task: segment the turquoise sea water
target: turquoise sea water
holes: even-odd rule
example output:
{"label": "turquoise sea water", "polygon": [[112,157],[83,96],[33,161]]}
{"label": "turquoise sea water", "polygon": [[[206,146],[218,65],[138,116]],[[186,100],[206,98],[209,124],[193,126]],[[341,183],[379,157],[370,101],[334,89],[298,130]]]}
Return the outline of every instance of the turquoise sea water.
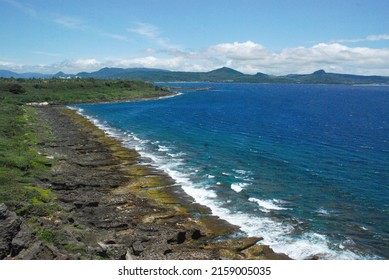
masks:
{"label": "turquoise sea water", "polygon": [[136,148],[144,158],[144,164],[150,164],[168,173],[190,195],[199,203],[209,206],[214,214],[241,227],[242,234],[263,237],[262,243],[270,245],[276,252],[283,252],[293,258],[302,259],[316,255],[326,259],[361,259],[380,258],[389,259],[389,87],[373,87],[334,85],[300,85],[209,83],[180,83],[180,87],[213,87],[207,91],[182,91],[182,95],[158,100],[77,106],[81,113],[87,116],[110,134],[122,139],[124,144],[131,148]]}

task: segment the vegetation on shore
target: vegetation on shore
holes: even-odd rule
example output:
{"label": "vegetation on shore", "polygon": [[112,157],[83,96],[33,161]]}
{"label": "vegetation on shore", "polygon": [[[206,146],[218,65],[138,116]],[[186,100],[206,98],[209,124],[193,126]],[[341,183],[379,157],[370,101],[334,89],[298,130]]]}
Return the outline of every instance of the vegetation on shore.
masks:
{"label": "vegetation on shore", "polygon": [[[0,83],[0,203],[5,203],[10,209],[32,221],[38,217],[51,215],[56,209],[55,198],[49,190],[40,188],[34,184],[39,174],[49,169],[53,163],[53,159],[39,152],[39,146],[44,144],[44,141],[50,141],[50,131],[39,122],[36,110],[32,107],[25,104],[47,102],[51,104],[62,104],[111,101],[151,98],[171,94],[166,89],[146,83],[137,81],[82,79],[7,79],[1,78]],[[47,235],[43,234],[41,238],[46,239]]]}
{"label": "vegetation on shore", "polygon": [[125,100],[134,99],[151,98],[170,94],[165,88],[139,81],[117,80],[103,80],[91,78],[83,79],[11,79],[0,78],[0,101],[3,103],[11,103],[22,104],[34,102],[47,102],[53,104],[58,104],[81,103]]}

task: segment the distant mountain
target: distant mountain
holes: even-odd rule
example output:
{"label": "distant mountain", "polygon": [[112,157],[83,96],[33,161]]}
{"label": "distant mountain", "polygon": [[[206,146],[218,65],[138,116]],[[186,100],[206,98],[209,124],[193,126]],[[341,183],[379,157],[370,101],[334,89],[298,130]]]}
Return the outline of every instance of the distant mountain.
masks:
{"label": "distant mountain", "polygon": [[52,77],[52,75],[43,74],[39,73],[18,73],[6,70],[0,70],[0,77],[5,78],[27,78],[25,79],[32,78],[41,78],[43,79]]}
{"label": "distant mountain", "polygon": [[130,68],[126,69],[118,68],[104,68],[92,73],[81,72],[75,75],[81,77],[113,79],[131,79],[148,81],[153,82],[164,82],[187,81],[208,81],[219,82],[234,81],[250,76],[230,68],[225,67],[217,69],[207,72],[194,72],[172,71],[148,68]]}
{"label": "distant mountain", "polygon": [[239,82],[262,83],[292,83],[315,84],[382,84],[389,85],[389,77],[381,76],[366,76],[346,74],[328,73],[323,70],[319,70],[309,74],[291,74],[283,76],[275,76],[262,73],[257,73],[253,75],[244,74],[236,70],[226,67],[224,67],[207,72],[194,72],[172,71],[160,69],[148,68],[110,68],[106,67],[94,72],[82,72],[75,74],[66,74],[61,72],[51,75],[36,73],[24,73],[20,74],[6,70],[0,70],[0,77],[9,78],[72,78],[76,77],[83,78],[110,79],[119,79],[140,80],[152,82],[192,82],[196,81],[205,82]]}
{"label": "distant mountain", "polygon": [[77,76],[73,74],[67,74],[61,71],[57,73],[53,75],[52,74],[52,78],[60,78],[65,79],[70,78],[74,78]]}
{"label": "distant mountain", "polygon": [[28,79],[32,78],[43,79],[51,78],[52,76],[51,74],[47,74],[37,73],[31,72],[33,73],[27,72],[29,73],[22,73],[18,75],[18,78],[23,78]]}
{"label": "distant mountain", "polygon": [[14,72],[6,70],[0,70],[0,77],[5,78],[7,78],[16,77],[18,74]]}
{"label": "distant mountain", "polygon": [[311,74],[301,75],[287,75],[286,77],[290,79],[296,83],[303,83],[308,84],[306,83],[319,84],[389,84],[389,77],[381,76],[367,76],[346,74],[328,73],[323,70],[318,70]]}
{"label": "distant mountain", "polygon": [[207,72],[210,75],[224,75],[239,76],[243,76],[244,74],[236,70],[227,67],[224,67],[217,69]]}
{"label": "distant mountain", "polygon": [[81,72],[76,75],[76,76],[84,78],[89,77],[96,78],[113,79],[117,79],[121,77],[126,77],[127,75],[131,75],[131,73],[138,73],[159,72],[169,72],[168,70],[149,68],[126,68],[128,69],[120,68],[110,68],[106,67],[97,71],[89,73],[87,72]]}

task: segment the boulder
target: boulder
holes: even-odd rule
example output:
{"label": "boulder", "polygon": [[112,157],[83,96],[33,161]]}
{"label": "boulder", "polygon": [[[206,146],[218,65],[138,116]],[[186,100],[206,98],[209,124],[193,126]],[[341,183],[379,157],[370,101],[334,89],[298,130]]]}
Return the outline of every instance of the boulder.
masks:
{"label": "boulder", "polygon": [[12,246],[12,241],[18,233],[20,228],[21,220],[17,216],[15,212],[9,211],[6,205],[3,202],[0,206],[0,259],[3,259],[8,256],[11,250]]}

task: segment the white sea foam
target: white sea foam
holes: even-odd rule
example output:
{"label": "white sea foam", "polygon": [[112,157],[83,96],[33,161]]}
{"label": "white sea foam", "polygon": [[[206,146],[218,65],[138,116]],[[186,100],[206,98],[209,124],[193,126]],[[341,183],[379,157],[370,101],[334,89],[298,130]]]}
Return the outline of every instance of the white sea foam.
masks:
{"label": "white sea foam", "polygon": [[241,175],[251,174],[250,173],[250,172],[245,170],[235,169],[233,171]]}
{"label": "white sea foam", "polygon": [[253,180],[252,176],[252,172],[247,170],[236,169],[232,170],[234,171],[235,175],[232,175],[236,178],[234,179],[242,180],[248,182],[252,182]]}
{"label": "white sea foam", "polygon": [[164,99],[176,97],[185,94],[181,92],[175,92],[175,94],[173,95],[163,96],[156,99]]}
{"label": "white sea foam", "polygon": [[330,215],[330,211],[325,209],[322,207],[321,207],[314,212],[318,213],[320,215],[326,216]]}
{"label": "white sea foam", "polygon": [[169,151],[169,148],[165,146],[161,145],[158,146],[158,151],[160,151],[164,152]]}
{"label": "white sea foam", "polygon": [[179,158],[186,155],[185,153],[181,152],[177,153],[167,153],[167,155],[173,158]]}
{"label": "white sea foam", "polygon": [[247,199],[251,202],[254,202],[260,206],[260,210],[264,212],[269,212],[272,210],[287,210],[287,208],[281,207],[275,204],[281,202],[278,200],[273,199],[271,200],[262,200],[255,198],[251,198]]}
{"label": "white sea foam", "polygon": [[234,191],[239,193],[240,192],[246,187],[250,185],[251,184],[245,183],[232,183],[231,185],[231,189],[234,190]]}
{"label": "white sea foam", "polygon": [[[264,239],[259,243],[269,245],[276,253],[284,253],[295,259],[303,259],[311,257],[315,255],[325,259],[356,259],[365,258],[346,249],[340,250],[334,250],[326,236],[312,232],[307,232],[298,236],[293,235],[294,229],[292,225],[284,221],[280,221],[267,217],[256,216],[246,213],[232,211],[224,206],[225,201],[219,200],[217,194],[212,188],[201,183],[193,183],[191,176],[196,176],[196,169],[183,171],[179,160],[181,157],[176,153],[174,158],[171,154],[164,156],[156,155],[149,151],[145,145],[150,145],[150,141],[141,139],[136,135],[132,133],[127,135],[98,121],[98,120],[84,114],[82,110],[77,110],[79,114],[83,115],[101,129],[112,136],[122,139],[124,144],[130,148],[136,148],[142,157],[149,158],[154,166],[170,175],[182,188],[187,194],[193,197],[196,202],[208,206],[214,215],[218,216],[232,224],[239,226],[241,230],[249,236],[259,236]],[[249,200],[259,205],[263,211],[280,210],[285,210],[286,208],[279,206],[283,202],[278,200],[261,200],[254,198],[249,198]],[[250,173],[244,170],[233,170],[238,174],[247,177]],[[185,156],[184,152],[181,156]]]}

